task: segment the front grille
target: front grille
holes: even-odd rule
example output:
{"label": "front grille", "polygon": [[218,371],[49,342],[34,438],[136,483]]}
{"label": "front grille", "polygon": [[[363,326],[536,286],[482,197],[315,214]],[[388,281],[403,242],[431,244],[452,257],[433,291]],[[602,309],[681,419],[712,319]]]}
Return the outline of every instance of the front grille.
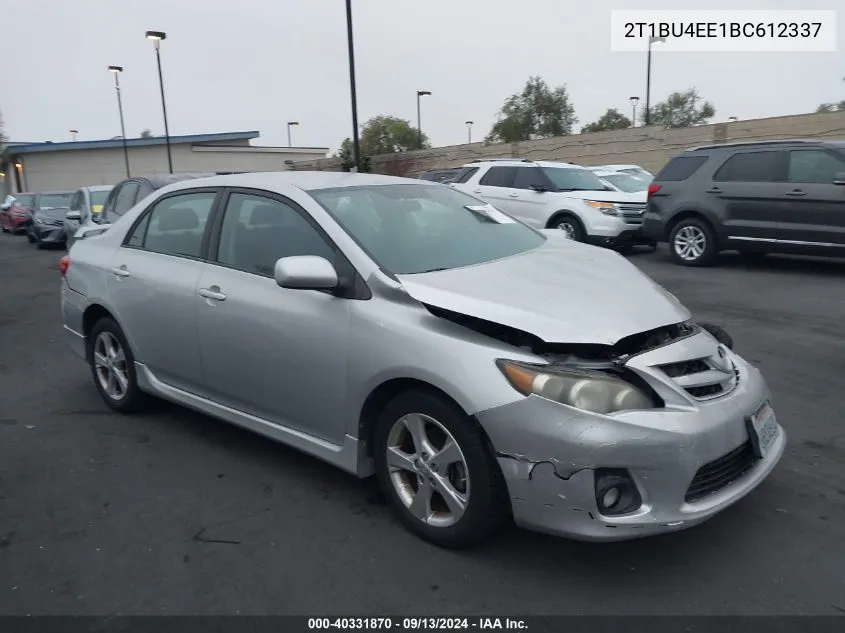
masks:
{"label": "front grille", "polygon": [[708,371],[710,368],[703,359],[694,359],[660,366],[661,368],[668,376],[672,378]]}
{"label": "front grille", "polygon": [[660,370],[675,383],[696,399],[703,400],[709,399],[729,393],[736,385],[739,379],[739,372],[735,365],[731,364],[731,369],[727,374],[724,370],[719,369],[719,365],[705,357],[672,363],[659,366]]}
{"label": "front grille", "polygon": [[685,502],[693,502],[699,500],[724,488],[739,478],[753,466],[756,460],[751,443],[747,440],[744,444],[723,456],[703,466],[698,470],[689,487],[685,496]]}
{"label": "front grille", "polygon": [[646,207],[644,203],[626,203],[617,205],[622,217],[627,224],[641,225],[643,222],[643,217]]}

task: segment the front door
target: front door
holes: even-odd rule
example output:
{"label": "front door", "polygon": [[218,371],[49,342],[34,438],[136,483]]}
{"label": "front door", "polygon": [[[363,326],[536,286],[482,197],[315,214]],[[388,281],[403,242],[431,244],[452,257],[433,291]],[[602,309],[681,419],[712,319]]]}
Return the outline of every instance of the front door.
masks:
{"label": "front door", "polygon": [[205,384],[212,398],[236,409],[286,427],[297,429],[338,445],[343,442],[349,338],[349,301],[321,291],[280,288],[274,281],[275,261],[284,256],[319,255],[337,264],[338,254],[307,213],[293,202],[279,196],[233,191],[228,197],[218,239],[212,240],[211,262],[205,265],[194,299],[198,307],[199,337]]}
{"label": "front door", "polygon": [[512,214],[528,224],[537,228],[545,228],[549,215],[546,211],[550,201],[550,196],[548,192],[552,190],[552,185],[541,168],[537,167],[517,167],[513,185],[508,195],[513,209]]}
{"label": "front door", "polygon": [[202,378],[197,332],[197,313],[196,290],[203,267],[202,258],[203,237],[216,195],[216,190],[193,190],[189,193],[175,194],[161,198],[141,217],[112,260],[108,284],[114,305],[121,306],[117,316],[138,362],[144,363],[158,379],[170,385],[192,392],[199,391]]}

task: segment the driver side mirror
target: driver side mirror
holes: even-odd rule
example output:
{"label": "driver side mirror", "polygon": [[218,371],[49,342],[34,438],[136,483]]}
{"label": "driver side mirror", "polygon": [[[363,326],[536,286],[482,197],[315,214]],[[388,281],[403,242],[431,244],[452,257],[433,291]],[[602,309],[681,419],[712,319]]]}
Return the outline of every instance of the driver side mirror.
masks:
{"label": "driver side mirror", "polygon": [[293,256],[280,258],[276,263],[274,270],[274,277],[277,284],[281,287],[291,289],[331,290],[337,288],[339,284],[338,275],[333,265],[323,257],[315,256]]}
{"label": "driver side mirror", "polygon": [[833,180],[833,184],[838,185],[845,185],[845,172],[840,172],[835,175]]}
{"label": "driver side mirror", "polygon": [[69,220],[77,220],[77,221],[81,219],[81,215],[80,211],[76,211],[72,210],[73,211],[69,211],[65,214],[65,218]]}

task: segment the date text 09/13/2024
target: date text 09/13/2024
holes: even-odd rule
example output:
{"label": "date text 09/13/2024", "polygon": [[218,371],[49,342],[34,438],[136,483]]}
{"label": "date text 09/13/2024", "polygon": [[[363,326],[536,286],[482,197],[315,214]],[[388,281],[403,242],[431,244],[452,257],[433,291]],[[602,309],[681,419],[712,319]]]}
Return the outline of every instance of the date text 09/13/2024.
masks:
{"label": "date text 09/13/2024", "polygon": [[390,630],[399,632],[408,631],[489,630],[524,630],[528,627],[522,618],[480,617],[380,617],[321,617],[308,619],[308,630],[347,630],[370,631]]}

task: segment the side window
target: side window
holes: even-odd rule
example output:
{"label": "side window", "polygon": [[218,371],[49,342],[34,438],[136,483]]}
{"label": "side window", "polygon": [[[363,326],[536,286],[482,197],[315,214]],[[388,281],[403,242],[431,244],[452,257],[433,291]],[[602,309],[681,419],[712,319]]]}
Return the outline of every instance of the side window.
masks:
{"label": "side window", "polygon": [[82,211],[84,197],[81,191],[77,191],[74,195],[71,201],[70,206],[70,210],[75,211]]}
{"label": "side window", "polygon": [[796,150],[789,153],[788,179],[790,182],[803,183],[815,183],[830,184],[835,180],[838,173],[845,172],[845,161],[840,160],[834,155],[822,150]]}
{"label": "side window", "polygon": [[492,167],[481,179],[479,184],[482,185],[498,187],[511,187],[514,180],[516,169],[515,167]]}
{"label": "side window", "polygon": [[277,200],[249,194],[234,193],[229,196],[222,224],[216,260],[220,263],[246,272],[272,277],[277,259],[289,256],[316,255],[335,263],[335,250],[307,220],[293,207]]}
{"label": "side window", "polygon": [[714,177],[714,181],[761,182],[776,182],[778,173],[779,160],[782,155],[780,151],[760,151],[756,152],[745,152],[734,154],[720,167]]}
{"label": "side window", "polygon": [[136,246],[139,240],[144,250],[170,255],[197,258],[201,257],[203,235],[216,196],[216,192],[198,192],[175,195],[165,198],[156,203],[137,226],[126,244]]}
{"label": "side window", "polygon": [[128,210],[134,206],[139,188],[139,183],[135,182],[126,182],[121,188],[118,194],[112,211],[115,215],[120,216],[124,215]]}
{"label": "side window", "polygon": [[461,170],[452,181],[454,183],[465,183],[478,172],[479,168],[477,167],[468,167]]}
{"label": "side window", "polygon": [[548,187],[549,185],[541,169],[537,167],[517,167],[513,183],[513,188],[530,190],[532,186],[537,187]]}
{"label": "side window", "polygon": [[117,186],[110,191],[105,203],[104,204],[100,214],[100,222],[111,222],[118,216],[114,216],[113,211],[116,199],[121,186]]}

